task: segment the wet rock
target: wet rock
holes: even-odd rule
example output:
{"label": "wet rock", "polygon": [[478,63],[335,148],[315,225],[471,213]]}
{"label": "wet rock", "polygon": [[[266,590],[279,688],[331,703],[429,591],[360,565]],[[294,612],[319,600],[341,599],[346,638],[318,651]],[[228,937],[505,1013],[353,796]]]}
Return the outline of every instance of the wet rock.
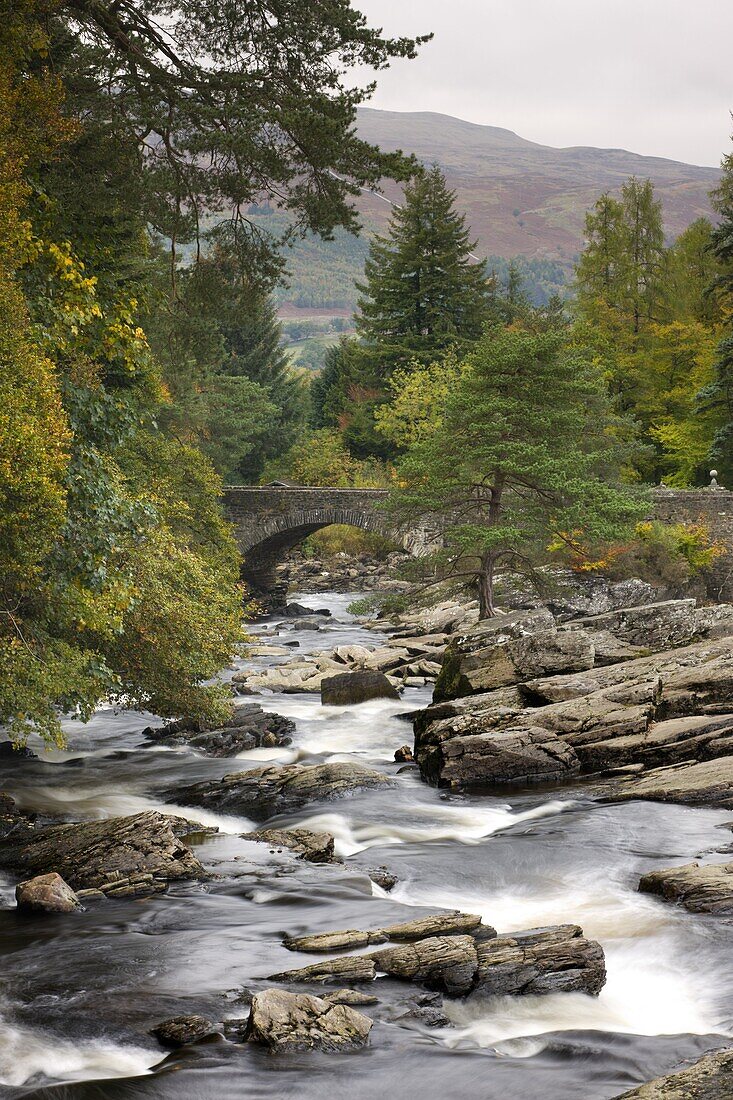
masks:
{"label": "wet rock", "polygon": [[333,863],[342,861],[335,855],[334,844],[334,838],[331,834],[324,832],[316,832],[302,828],[291,829],[264,829],[245,835],[246,838],[266,843],[276,848],[281,847],[287,848],[301,859],[317,864]]}
{"label": "wet rock", "polygon": [[477,971],[477,955],[476,944],[472,937],[464,935],[431,937],[370,954],[377,969],[397,979],[416,982],[430,989],[453,995],[464,995],[473,989]]}
{"label": "wet rock", "polygon": [[321,933],[309,936],[287,938],[284,945],[291,950],[316,953],[364,947],[370,944],[389,942],[414,942],[428,937],[464,934],[469,932],[475,936],[489,937],[497,935],[491,926],[483,926],[481,916],[454,911],[437,914],[371,930],[350,930]]}
{"label": "wet rock", "polygon": [[357,671],[324,678],[321,685],[321,696],[323,705],[353,705],[380,698],[399,699],[398,692],[383,673],[376,671]]}
{"label": "wet rock", "polygon": [[300,618],[304,616],[310,617],[331,618],[332,614],[330,610],[326,608],[316,609],[311,608],[295,602],[287,604],[283,612],[287,617],[294,618]]}
{"label": "wet rock", "polygon": [[218,1028],[210,1019],[197,1015],[183,1015],[162,1021],[150,1030],[150,1034],[156,1038],[162,1046],[171,1049],[176,1049],[197,1042],[217,1032]]}
{"label": "wet rock", "polygon": [[0,841],[0,867],[44,875],[55,869],[73,890],[88,888],[99,889],[109,896],[136,896],[165,890],[168,881],[205,877],[204,868],[186,845],[176,836],[168,816],[152,811],[134,815],[84,823],[57,825],[35,829],[17,839],[12,836]]}
{"label": "wet rock", "polygon": [[450,1021],[444,1010],[442,993],[425,993],[404,1002],[397,1017],[400,1020],[409,1019],[414,1020],[430,1028],[438,1028],[450,1026]]}
{"label": "wet rock", "polygon": [[692,912],[725,915],[733,914],[733,863],[700,866],[697,862],[686,865],[662,869],[645,874],[639,882],[639,890],[676,902]]}
{"label": "wet rock", "polygon": [[707,1054],[690,1066],[672,1074],[658,1078],[619,1096],[617,1100],[729,1100],[733,1095],[733,1051],[728,1050],[715,1053]]}
{"label": "wet rock", "polygon": [[16,887],[15,893],[18,911],[30,913],[70,913],[83,908],[81,900],[56,871],[19,883]]}
{"label": "wet rock", "polygon": [[266,712],[256,702],[237,706],[233,715],[223,726],[216,727],[199,720],[185,719],[157,728],[148,728],[143,731],[144,736],[157,743],[167,745],[189,745],[210,756],[221,758],[232,756],[240,752],[259,747],[287,746],[291,743],[295,723],[286,717]]}
{"label": "wet rock", "polygon": [[383,889],[388,892],[396,885],[399,880],[397,876],[384,867],[367,869],[366,872],[370,879]]}
{"label": "wet rock", "polygon": [[296,809],[312,801],[339,798],[360,790],[381,789],[394,785],[394,781],[381,773],[357,763],[334,763],[311,766],[291,765],[267,765],[227,775],[218,780],[208,780],[177,791],[170,801],[234,813],[261,819]]}
{"label": "wet rock", "polygon": [[305,994],[295,994],[275,989],[270,989],[254,995],[247,1030],[247,1041],[261,1043],[273,1051],[317,1049],[326,1052],[336,1052],[363,1047],[367,1042],[373,1023],[368,1017],[345,1004]]}
{"label": "wet rock", "polygon": [[38,759],[37,754],[24,745],[8,740],[0,741],[0,758],[4,761],[11,760]]}
{"label": "wet rock", "polygon": [[594,995],[599,993],[606,980],[604,955],[599,943],[585,939],[580,927],[573,925],[563,925],[554,927],[529,930],[500,936],[477,943],[478,969],[476,987],[491,995],[541,994],[559,992],[580,992]]}
{"label": "wet rock", "polygon": [[409,745],[404,745],[395,751],[394,756],[395,762],[413,762],[414,760],[413,751]]}
{"label": "wet rock", "polygon": [[321,960],[313,964],[269,976],[270,980],[315,983],[333,982],[355,984],[374,981],[376,977],[376,969],[374,959],[370,956],[344,956]]}
{"label": "wet rock", "polygon": [[332,1004],[343,1004],[353,1006],[371,1006],[379,1003],[379,999],[376,996],[359,991],[347,989],[342,989],[331,993],[325,994],[322,999],[327,1001]]}
{"label": "wet rock", "polygon": [[608,801],[619,802],[636,799],[704,806],[719,806],[725,808],[733,808],[733,755],[717,759],[652,770],[638,777],[623,780],[605,795]]}
{"label": "wet rock", "polygon": [[423,779],[432,784],[457,789],[478,789],[495,786],[565,781],[580,771],[580,761],[572,746],[552,732],[540,726],[525,728],[487,729],[472,735],[456,735],[455,726],[449,724],[438,730],[429,727],[422,736],[416,734],[416,757]]}

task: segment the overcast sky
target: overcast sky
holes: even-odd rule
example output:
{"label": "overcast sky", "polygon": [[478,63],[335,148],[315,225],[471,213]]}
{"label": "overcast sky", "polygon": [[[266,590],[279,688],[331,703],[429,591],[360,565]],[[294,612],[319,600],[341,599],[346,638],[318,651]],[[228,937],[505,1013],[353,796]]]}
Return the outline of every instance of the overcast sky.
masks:
{"label": "overcast sky", "polygon": [[733,0],[353,0],[373,24],[392,34],[436,33],[434,41],[423,48],[418,60],[398,62],[379,76],[379,87],[370,105],[386,109],[438,111],[478,123],[507,127],[528,139],[554,146],[587,145],[622,148],[714,167],[731,147],[733,96]]}

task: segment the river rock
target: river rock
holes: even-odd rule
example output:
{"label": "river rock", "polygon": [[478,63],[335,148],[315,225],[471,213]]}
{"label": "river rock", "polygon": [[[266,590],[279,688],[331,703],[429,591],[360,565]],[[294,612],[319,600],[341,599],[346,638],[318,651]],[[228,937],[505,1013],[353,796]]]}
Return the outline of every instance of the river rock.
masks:
{"label": "river rock", "polygon": [[315,832],[301,827],[291,829],[262,829],[249,834],[245,834],[246,839],[264,842],[276,848],[284,847],[291,851],[300,858],[312,863],[319,864],[342,862],[335,854],[334,846],[335,842],[333,835],[326,832]]}
{"label": "river rock", "polygon": [[229,757],[243,751],[259,747],[285,746],[290,745],[295,724],[291,719],[265,711],[256,703],[239,704],[230,719],[218,727],[200,720],[185,719],[157,728],[146,728],[142,734],[149,739],[164,745],[189,745],[213,757]]}
{"label": "river rock", "polygon": [[733,1095],[733,1049],[715,1053],[707,1054],[690,1066],[672,1074],[658,1078],[619,1096],[617,1100],[729,1100]]}
{"label": "river rock", "polygon": [[489,926],[483,926],[481,916],[454,911],[434,915],[370,930],[349,930],[320,933],[310,936],[292,937],[285,940],[285,946],[291,950],[315,953],[359,948],[372,944],[388,942],[413,942],[433,936],[455,935],[468,933],[485,937],[496,936],[496,931]]}
{"label": "river rock", "polygon": [[384,674],[377,671],[364,670],[341,674],[325,678],[321,685],[321,697],[323,705],[341,706],[346,705],[353,705],[380,698],[399,699],[399,694]]}
{"label": "river rock", "polygon": [[644,874],[639,883],[639,890],[679,903],[691,912],[724,915],[733,914],[733,863],[700,866],[697,862],[686,865],[662,869]]}
{"label": "river rock", "polygon": [[147,811],[134,815],[76,824],[67,824],[38,828],[16,840],[13,836],[0,841],[0,866],[14,870],[46,874],[55,869],[72,889],[97,889],[109,896],[136,896],[164,890],[169,881],[205,877],[205,870],[192,852],[175,834],[171,821],[167,816],[154,811]]}
{"label": "river rock", "polygon": [[210,1019],[197,1015],[183,1015],[162,1021],[150,1030],[150,1034],[156,1038],[162,1046],[171,1049],[176,1049],[197,1042],[217,1032],[218,1028]]}
{"label": "river rock", "polygon": [[561,925],[555,927],[535,929],[500,936],[477,943],[478,969],[476,985],[485,992],[494,995],[541,994],[559,992],[579,992],[595,995],[599,993],[606,981],[605,959],[600,944],[585,938],[580,927],[573,925]]}
{"label": "river rock", "polygon": [[373,1023],[368,1017],[345,1004],[305,994],[295,994],[276,989],[268,989],[255,995],[252,1002],[246,1037],[248,1041],[261,1043],[273,1051],[318,1049],[327,1052],[337,1052],[362,1047],[367,1043]]}
{"label": "river rock", "polygon": [[22,912],[35,913],[69,913],[83,908],[78,896],[57,872],[51,872],[20,883],[16,886],[15,893],[18,910]]}
{"label": "river rock", "polygon": [[265,765],[240,772],[228,774],[217,780],[209,780],[178,790],[170,801],[228,812],[261,819],[295,810],[312,801],[338,798],[362,790],[387,788],[394,785],[394,781],[377,771],[357,763],[333,763],[312,766],[294,765]]}
{"label": "river rock", "polygon": [[375,868],[369,868],[366,872],[371,880],[387,892],[393,889],[399,880],[397,876],[388,870],[385,866]]}
{"label": "river rock", "polygon": [[377,973],[374,959],[366,954],[359,956],[341,956],[322,960],[304,967],[286,971],[268,976],[270,980],[312,983],[325,983],[329,982],[355,984],[374,981]]}
{"label": "river rock", "polygon": [[704,806],[717,806],[733,810],[733,755],[712,760],[678,765],[674,767],[654,769],[640,776],[625,779],[606,793],[607,800],[615,802],[627,801],[636,799]]}

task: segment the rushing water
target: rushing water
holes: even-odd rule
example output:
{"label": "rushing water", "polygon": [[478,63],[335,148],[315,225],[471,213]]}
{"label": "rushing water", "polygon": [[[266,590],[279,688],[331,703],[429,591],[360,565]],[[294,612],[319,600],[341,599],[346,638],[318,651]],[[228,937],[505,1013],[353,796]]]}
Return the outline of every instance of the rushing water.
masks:
{"label": "rushing water", "polygon": [[[720,829],[730,813],[646,803],[608,806],[579,795],[535,793],[508,798],[449,795],[422,785],[413,771],[393,764],[393,751],[412,737],[401,713],[426,703],[429,691],[409,688],[400,702],[378,701],[351,708],[323,708],[317,695],[272,695],[262,702],[298,723],[292,747],[249,752],[226,762],[153,746],[139,735],[151,716],[102,709],[88,725],[68,722],[69,751],[44,753],[40,761],[4,761],[1,784],[27,809],[70,820],[130,813],[151,807],[176,812],[163,799],[178,786],[268,760],[310,762],[356,759],[398,776],[399,788],[311,806],[276,823],[323,828],[333,833],[346,866],[313,867],[240,837],[253,825],[248,820],[180,807],[180,813],[222,830],[196,844],[197,855],[217,876],[209,882],[174,885],[166,895],[134,901],[107,901],[81,914],[36,921],[16,916],[11,877],[0,878],[0,1096],[70,1100],[156,1098],[163,1100],[229,1100],[266,1097],[320,1100],[325,1096],[364,1100],[390,1095],[407,1100],[526,1100],[605,1100],[733,1035],[733,997],[727,977],[733,957],[731,928],[722,921],[693,915],[635,892],[639,877],[647,869],[697,858],[718,860],[730,834]],[[166,1057],[147,1034],[150,1025],[168,1016],[197,1011],[217,1019],[246,1016],[241,991],[267,987],[266,975],[300,964],[282,946],[282,935],[344,927],[367,927],[415,916],[418,906],[478,912],[501,932],[563,921],[577,923],[604,945],[609,982],[597,999],[578,994],[445,1001],[453,1027],[434,1030],[404,1015],[413,988],[381,982],[370,1047],[347,1055],[293,1054],[277,1056],[218,1038]],[[338,619],[327,632],[299,632],[300,654],[351,641],[378,645],[380,637],[352,622],[345,609],[351,597],[318,595],[305,602],[331,608]],[[384,865],[401,880],[389,895],[371,882],[364,869]]]}

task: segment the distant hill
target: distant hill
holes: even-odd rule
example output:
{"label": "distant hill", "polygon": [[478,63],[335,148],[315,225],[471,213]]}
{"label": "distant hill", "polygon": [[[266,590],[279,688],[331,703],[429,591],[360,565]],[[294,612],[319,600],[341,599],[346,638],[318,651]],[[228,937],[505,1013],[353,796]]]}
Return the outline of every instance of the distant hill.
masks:
{"label": "distant hill", "polygon": [[[619,150],[584,147],[557,149],[525,140],[509,130],[474,124],[434,112],[395,112],[361,108],[358,119],[359,135],[389,152],[398,149],[416,154],[423,162],[440,164],[457,196],[458,205],[466,214],[481,255],[491,258],[500,275],[509,258],[521,257],[529,288],[537,299],[559,287],[568,277],[582,244],[584,215],[603,191],[616,191],[630,175],[651,179],[664,208],[666,232],[671,240],[699,216],[711,214],[709,193],[719,180],[719,170]],[[317,309],[325,311],[354,308],[355,296],[351,281],[360,275],[369,234],[385,230],[390,213],[389,200],[400,201],[400,189],[387,183],[383,197],[365,193],[358,202],[365,228],[362,240],[341,234],[333,244],[312,240],[296,245],[289,256],[291,286],[281,294],[289,314]],[[278,221],[280,214],[261,215]]]}

